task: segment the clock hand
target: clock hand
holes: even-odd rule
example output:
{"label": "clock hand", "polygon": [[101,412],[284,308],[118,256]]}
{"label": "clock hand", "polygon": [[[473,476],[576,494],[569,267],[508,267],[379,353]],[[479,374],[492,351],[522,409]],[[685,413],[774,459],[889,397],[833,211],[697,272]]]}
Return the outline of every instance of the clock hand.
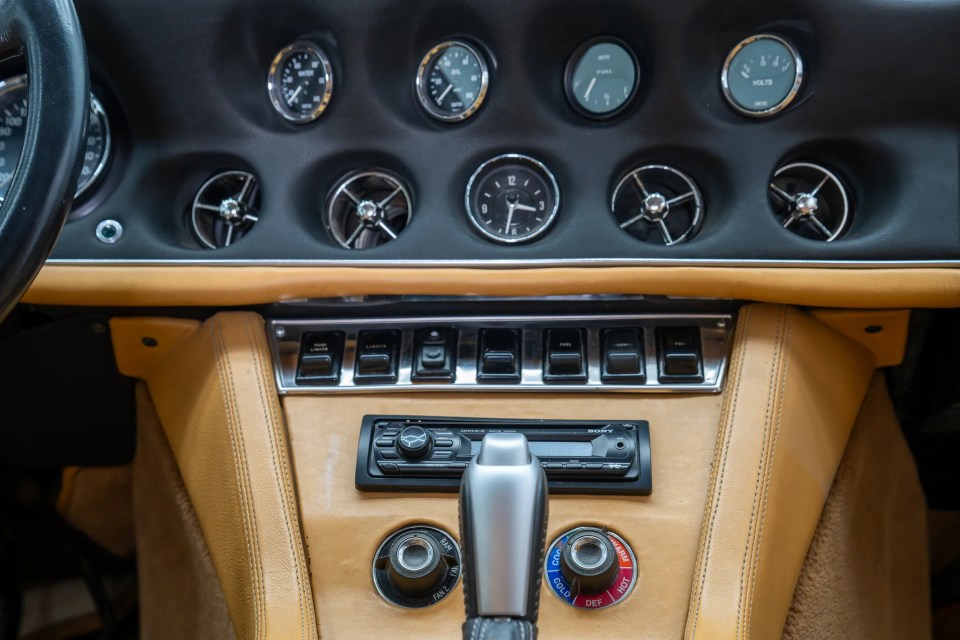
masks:
{"label": "clock hand", "polygon": [[513,217],[518,205],[507,202],[508,214],[504,230],[505,233],[508,233],[511,226]]}
{"label": "clock hand", "polygon": [[514,205],[515,210],[520,211],[532,212],[536,212],[537,208],[526,205],[521,204],[517,203],[519,204]]}

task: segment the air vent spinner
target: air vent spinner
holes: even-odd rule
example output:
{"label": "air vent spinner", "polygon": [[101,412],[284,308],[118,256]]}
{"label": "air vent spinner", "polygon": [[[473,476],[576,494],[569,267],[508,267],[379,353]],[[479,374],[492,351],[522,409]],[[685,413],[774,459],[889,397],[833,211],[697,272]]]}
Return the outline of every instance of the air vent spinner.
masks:
{"label": "air vent spinner", "polygon": [[848,229],[852,217],[849,197],[843,182],[836,174],[820,165],[804,162],[794,162],[777,169],[769,186],[769,197],[776,216],[784,228],[805,238],[821,241],[830,242],[838,238]]}
{"label": "air vent spinner", "polygon": [[664,165],[646,165],[629,172],[621,178],[614,189],[611,204],[614,215],[620,227],[643,242],[673,245],[687,241],[697,233],[702,222],[704,208],[702,196],[697,186],[690,177],[678,170]]}
{"label": "air vent spinner", "polygon": [[324,223],[332,238],[341,246],[348,249],[365,249],[375,247],[396,239],[412,218],[412,201],[409,191],[402,181],[392,174],[382,170],[352,172],[342,178],[331,192],[324,211]]}
{"label": "air vent spinner", "polygon": [[242,171],[226,171],[213,176],[201,186],[193,202],[191,209],[191,224],[196,238],[205,248],[216,249],[229,246],[249,232],[258,220],[260,205],[260,189],[257,179],[251,173]]}

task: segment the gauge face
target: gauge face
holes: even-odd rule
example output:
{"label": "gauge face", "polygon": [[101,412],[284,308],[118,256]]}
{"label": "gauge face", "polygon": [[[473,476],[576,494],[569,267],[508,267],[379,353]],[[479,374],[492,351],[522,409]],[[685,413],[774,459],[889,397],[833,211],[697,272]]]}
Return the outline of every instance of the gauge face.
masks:
{"label": "gauge face", "polygon": [[418,69],[415,84],[416,94],[424,110],[435,119],[450,122],[465,120],[477,112],[484,100],[488,89],[489,77],[486,62],[477,49],[462,41],[449,41],[437,45],[425,55]]}
{"label": "gauge face", "polygon": [[577,49],[568,63],[565,78],[565,85],[568,98],[575,109],[588,117],[600,119],[612,117],[627,107],[635,95],[639,84],[640,69],[637,60],[625,43],[611,38],[601,38],[589,41]]}
{"label": "gauge face", "polygon": [[736,46],[727,57],[721,75],[721,84],[726,99],[735,110],[745,115],[759,117],[774,115],[788,106],[798,94],[803,78],[802,61],[794,47],[782,38],[767,34],[761,34],[746,39]]}
{"label": "gauge face", "polygon": [[[28,83],[25,74],[0,82],[0,199],[5,197],[19,161],[24,144],[28,111],[27,107]],[[79,197],[95,185],[102,175],[108,162],[111,145],[109,123],[102,105],[95,97],[91,96],[91,111],[89,115],[86,143],[80,176],[75,197]]]}
{"label": "gauge face", "polygon": [[467,186],[465,202],[469,219],[478,231],[487,238],[496,242],[510,244],[529,241],[545,233],[553,223],[559,209],[559,187],[553,174],[541,163],[525,155],[509,154],[494,158],[482,164],[471,177]]}
{"label": "gauge face", "polygon": [[287,121],[299,124],[311,122],[319,118],[328,106],[332,95],[333,83],[332,67],[326,54],[317,46],[308,42],[296,42],[281,50],[275,57],[270,67],[268,79],[268,93],[272,104],[277,113]]}

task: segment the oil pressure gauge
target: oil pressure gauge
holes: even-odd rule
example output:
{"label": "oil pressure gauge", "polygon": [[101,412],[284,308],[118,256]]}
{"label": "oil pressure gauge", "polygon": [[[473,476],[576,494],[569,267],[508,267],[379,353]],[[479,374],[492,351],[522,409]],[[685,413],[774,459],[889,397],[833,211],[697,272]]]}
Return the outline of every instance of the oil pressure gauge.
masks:
{"label": "oil pressure gauge", "polygon": [[559,209],[560,194],[557,180],[544,164],[528,156],[517,154],[506,154],[491,159],[480,165],[468,182],[465,199],[468,216],[474,227],[487,239],[504,244],[515,244],[530,241],[544,234],[554,222]]}
{"label": "oil pressure gauge", "polygon": [[420,104],[428,115],[443,122],[456,122],[464,120],[475,114],[484,102],[489,86],[489,73],[485,59],[478,49],[463,40],[450,40],[437,45],[427,52],[420,64],[415,79],[415,91]]}
{"label": "oil pressure gauge", "polygon": [[730,52],[722,68],[721,83],[724,96],[733,109],[742,114],[753,117],[763,117],[775,115],[787,107],[799,92],[803,79],[803,63],[795,47],[783,38],[770,34],[758,34],[743,40]]}
{"label": "oil pressure gauge", "polygon": [[270,66],[267,85],[270,101],[277,113],[287,121],[298,124],[310,123],[320,117],[329,105],[333,89],[333,76],[332,67],[328,57],[320,47],[308,41],[298,41],[289,45],[277,53]]}

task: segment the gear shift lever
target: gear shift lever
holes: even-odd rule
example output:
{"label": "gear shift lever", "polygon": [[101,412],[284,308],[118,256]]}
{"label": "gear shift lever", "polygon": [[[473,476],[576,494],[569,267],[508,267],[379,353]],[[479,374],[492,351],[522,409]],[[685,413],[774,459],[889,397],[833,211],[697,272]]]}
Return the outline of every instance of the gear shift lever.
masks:
{"label": "gear shift lever", "polygon": [[517,433],[489,433],[483,439],[479,453],[469,465],[463,477],[460,494],[460,526],[464,573],[463,577],[467,620],[463,627],[464,640],[522,640],[535,638],[547,520],[548,491],[545,475],[536,457],[531,454],[525,436]]}

